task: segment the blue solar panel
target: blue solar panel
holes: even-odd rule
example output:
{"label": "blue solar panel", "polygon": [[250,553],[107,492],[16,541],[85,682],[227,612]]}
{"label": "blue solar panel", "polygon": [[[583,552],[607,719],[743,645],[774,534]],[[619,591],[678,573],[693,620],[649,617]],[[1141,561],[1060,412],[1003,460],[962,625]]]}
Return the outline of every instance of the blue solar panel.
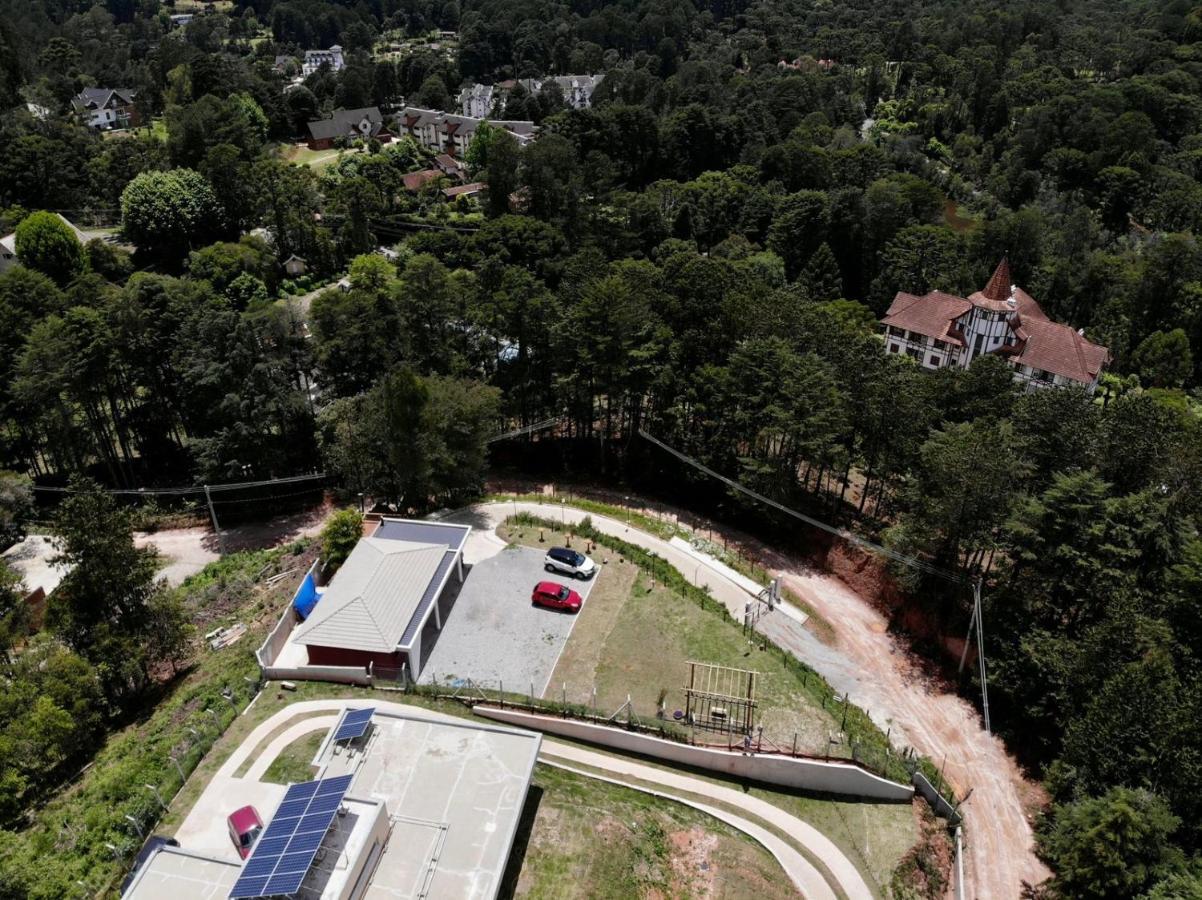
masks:
{"label": "blue solar panel", "polygon": [[266,886],[269,879],[265,877],[248,878],[244,876],[239,879],[235,886],[235,890],[239,891],[238,897],[251,898],[266,896],[265,891]]}
{"label": "blue solar panel", "polygon": [[229,895],[230,900],[239,900],[293,894],[299,889],[351,783],[353,776],[346,775],[295,785],[288,789],[276,815],[260,837]]}
{"label": "blue solar panel", "polygon": [[334,736],[335,741],[354,739],[362,736],[366,732],[376,708],[365,708],[367,709],[350,710],[346,711],[340,724]]}

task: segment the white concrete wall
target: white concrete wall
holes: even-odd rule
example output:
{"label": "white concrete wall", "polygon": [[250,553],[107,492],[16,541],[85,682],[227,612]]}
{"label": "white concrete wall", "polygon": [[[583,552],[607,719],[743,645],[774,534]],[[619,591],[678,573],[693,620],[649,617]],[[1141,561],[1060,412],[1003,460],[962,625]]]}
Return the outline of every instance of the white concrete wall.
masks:
{"label": "white concrete wall", "polygon": [[373,870],[378,861],[381,850],[388,842],[390,826],[388,813],[385,803],[381,801],[354,800],[353,805],[357,812],[360,807],[369,807],[374,809],[370,831],[362,847],[354,859],[348,861],[348,870],[335,900],[353,900],[357,895],[361,896],[359,889],[364,886],[361,882],[372,872],[364,872],[370,864]]}
{"label": "white concrete wall", "polygon": [[308,665],[295,667],[263,666],[263,673],[266,680],[280,681],[285,680],[310,680],[370,686],[372,682],[371,676],[361,667],[350,667]]}
{"label": "white concrete wall", "polygon": [[256,652],[257,659],[261,667],[265,668],[272,665],[286,644],[296,623],[296,617],[290,600],[275,627],[267,636]]}
{"label": "white concrete wall", "polygon": [[879,800],[906,802],[911,800],[915,788],[883,779],[852,764],[765,754],[745,755],[741,753],[688,745],[626,730],[582,721],[534,714],[516,710],[477,706],[472,711],[478,715],[515,725],[726,774],[803,790]]}

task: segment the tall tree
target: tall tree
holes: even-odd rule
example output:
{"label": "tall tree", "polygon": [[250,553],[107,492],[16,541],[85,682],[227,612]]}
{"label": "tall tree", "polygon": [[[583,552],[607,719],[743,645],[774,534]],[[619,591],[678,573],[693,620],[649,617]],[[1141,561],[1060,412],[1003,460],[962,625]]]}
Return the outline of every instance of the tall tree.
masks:
{"label": "tall tree", "polygon": [[65,285],[86,269],[87,262],[82,245],[69,225],[59,216],[48,212],[40,211],[31,214],[22,221],[15,233],[17,255],[23,264],[48,276],[60,285]]}
{"label": "tall tree", "polygon": [[107,696],[118,705],[129,701],[150,685],[155,665],[177,661],[185,650],[182,609],[155,579],[157,563],[155,551],[134,546],[129,515],[95,483],[78,477],[71,481],[71,492],[58,509],[53,526],[58,553],[53,562],[68,569],[47,606],[47,624],[52,631],[97,666]]}

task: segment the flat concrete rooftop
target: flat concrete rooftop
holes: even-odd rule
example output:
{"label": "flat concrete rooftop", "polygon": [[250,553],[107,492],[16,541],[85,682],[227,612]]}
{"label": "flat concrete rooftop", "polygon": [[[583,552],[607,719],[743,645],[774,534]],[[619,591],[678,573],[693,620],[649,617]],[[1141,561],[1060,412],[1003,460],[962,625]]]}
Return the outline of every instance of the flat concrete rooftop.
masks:
{"label": "flat concrete rooftop", "polygon": [[347,796],[384,801],[390,814],[392,832],[364,899],[379,900],[425,896],[492,899],[498,893],[521,814],[541,741],[540,734],[377,712],[363,746],[357,749],[325,743],[318,760],[325,768],[322,777],[351,774],[355,775]]}
{"label": "flat concrete rooftop", "polygon": [[179,848],[163,847],[153,854],[144,864],[123,896],[123,900],[225,900],[241,872],[241,864],[217,860]]}

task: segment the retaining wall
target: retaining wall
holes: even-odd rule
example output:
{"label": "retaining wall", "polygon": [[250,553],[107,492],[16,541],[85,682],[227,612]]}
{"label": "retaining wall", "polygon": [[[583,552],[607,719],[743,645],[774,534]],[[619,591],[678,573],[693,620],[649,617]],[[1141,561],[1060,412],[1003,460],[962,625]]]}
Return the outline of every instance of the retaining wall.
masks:
{"label": "retaining wall", "polygon": [[915,787],[927,801],[936,815],[947,820],[951,826],[957,826],[961,824],[961,817],[953,805],[945,798],[941,794],[923,773],[919,771],[914,771],[912,778]]}
{"label": "retaining wall", "polygon": [[266,680],[278,681],[285,680],[310,680],[370,686],[373,678],[361,667],[321,666],[307,666],[285,667],[263,666],[263,673]]}
{"label": "retaining wall", "polygon": [[256,657],[261,667],[266,669],[272,665],[285,645],[295,625],[295,614],[290,601],[276,625],[267,636],[256,652]]}
{"label": "retaining wall", "polygon": [[810,791],[877,800],[909,802],[914,794],[914,786],[895,783],[850,764],[763,754],[750,754],[688,745],[613,727],[582,721],[485,706],[473,707],[474,714],[511,724],[673,762],[767,783]]}

